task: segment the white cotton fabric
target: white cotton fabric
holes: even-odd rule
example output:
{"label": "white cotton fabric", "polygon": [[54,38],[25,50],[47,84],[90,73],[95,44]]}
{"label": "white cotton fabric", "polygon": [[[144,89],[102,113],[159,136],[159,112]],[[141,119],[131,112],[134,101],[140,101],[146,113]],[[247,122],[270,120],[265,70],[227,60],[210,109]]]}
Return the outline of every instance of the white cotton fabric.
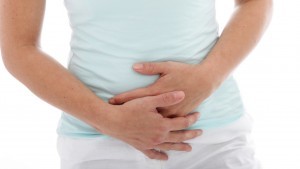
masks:
{"label": "white cotton fabric", "polygon": [[61,169],[260,169],[260,162],[255,158],[253,142],[251,140],[250,136],[252,125],[252,119],[248,114],[244,114],[240,119],[224,127],[204,130],[203,135],[191,140],[187,141],[193,148],[192,152],[170,151],[165,152],[169,155],[168,161],[163,161],[150,159],[142,153],[131,146],[119,140],[109,137],[81,138],[74,138],[62,136],[58,136],[57,143],[57,148],[61,161]]}

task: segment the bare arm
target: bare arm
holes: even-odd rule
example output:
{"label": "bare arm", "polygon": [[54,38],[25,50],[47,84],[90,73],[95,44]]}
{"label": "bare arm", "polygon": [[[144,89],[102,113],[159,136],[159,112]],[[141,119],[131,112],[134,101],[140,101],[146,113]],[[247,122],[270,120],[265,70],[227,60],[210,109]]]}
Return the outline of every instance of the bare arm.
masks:
{"label": "bare arm", "polygon": [[71,74],[60,64],[40,49],[40,36],[45,6],[45,0],[29,0],[25,1],[19,0],[1,0],[1,39],[2,59],[8,71],[17,79],[29,88],[33,93],[54,106],[90,123],[90,124],[94,122],[93,118],[98,117],[101,119],[99,112],[107,108],[107,105]]}
{"label": "bare arm", "polygon": [[229,22],[224,29],[218,41],[207,57],[199,66],[200,69],[207,67],[215,82],[215,86],[218,86],[246,57],[255,46],[261,38],[270,21],[272,13],[272,0],[235,0],[236,9],[231,18]]}
{"label": "bare arm", "polygon": [[144,153],[151,158],[160,159],[167,159],[166,154],[149,149],[157,148],[164,150],[190,151],[190,146],[181,142],[201,135],[201,130],[194,130],[180,131],[192,125],[197,119],[197,113],[185,117],[169,119],[163,117],[157,112],[156,107],[163,107],[176,104],[184,98],[184,92],[172,92],[153,97],[146,97],[134,100],[121,106],[110,105],[99,98],[80,81],[59,63],[41,50],[40,45],[40,36],[45,7],[45,0],[0,0],[0,11],[1,20],[0,27],[2,59],[8,71],[36,95],[45,101],[54,106],[84,121],[103,133],[121,140],[131,145]]}

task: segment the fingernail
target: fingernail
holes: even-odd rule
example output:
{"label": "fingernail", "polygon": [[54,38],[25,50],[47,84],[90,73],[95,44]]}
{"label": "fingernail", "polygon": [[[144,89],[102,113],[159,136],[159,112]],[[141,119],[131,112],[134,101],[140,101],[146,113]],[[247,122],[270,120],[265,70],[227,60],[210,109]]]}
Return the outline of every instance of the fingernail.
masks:
{"label": "fingernail", "polygon": [[202,130],[198,130],[200,131],[197,131],[197,135],[200,136],[202,134]]}
{"label": "fingernail", "polygon": [[135,64],[134,64],[133,68],[136,69],[143,69],[143,64],[139,63]]}
{"label": "fingernail", "polygon": [[175,98],[180,99],[184,97],[184,92],[182,91],[178,91],[180,92],[175,92],[174,94]]}
{"label": "fingernail", "polygon": [[189,120],[189,126],[193,124],[194,122],[194,120],[190,118],[189,118],[188,122]]}

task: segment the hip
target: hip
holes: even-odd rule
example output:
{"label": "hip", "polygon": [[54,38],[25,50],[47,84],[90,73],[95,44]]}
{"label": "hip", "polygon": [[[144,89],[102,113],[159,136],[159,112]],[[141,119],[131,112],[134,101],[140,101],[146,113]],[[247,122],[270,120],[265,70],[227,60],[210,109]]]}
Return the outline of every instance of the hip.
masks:
{"label": "hip", "polygon": [[192,169],[197,168],[209,168],[209,166],[215,168],[244,168],[251,169],[258,168],[258,161],[253,158],[254,152],[251,139],[249,138],[252,128],[252,118],[247,114],[245,114],[236,121],[223,127],[204,130],[203,135],[187,141],[193,148],[192,152],[169,151],[165,152],[169,155],[169,161],[162,161],[150,159],[142,153],[126,143],[111,137],[83,138],[71,138],[62,136],[58,136],[57,141],[57,149],[61,162],[61,169],[85,169],[83,168],[98,169],[129,168],[138,168],[165,169],[188,168]]}

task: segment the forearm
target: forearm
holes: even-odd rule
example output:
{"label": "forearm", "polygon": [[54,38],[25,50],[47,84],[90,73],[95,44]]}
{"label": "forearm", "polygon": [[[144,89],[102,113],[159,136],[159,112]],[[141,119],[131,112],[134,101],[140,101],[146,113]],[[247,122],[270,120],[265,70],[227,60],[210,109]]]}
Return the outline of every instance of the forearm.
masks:
{"label": "forearm", "polygon": [[3,60],[8,71],[36,95],[45,101],[54,106],[92,125],[96,125],[95,123],[103,121],[104,115],[105,115],[104,110],[108,109],[108,104],[103,101],[93,93],[60,64],[38,48],[31,46],[25,46],[27,47],[18,48],[13,50],[5,50],[10,52],[3,53]]}
{"label": "forearm", "polygon": [[250,52],[255,46],[262,36],[262,35],[269,23],[271,17],[272,9],[272,0],[249,0],[247,1],[241,1],[237,4],[236,9],[232,16],[230,20],[224,29],[219,39],[204,61],[198,65],[200,69],[200,65],[208,68],[210,74],[215,80],[218,85],[231,74],[231,73],[242,61]]}

